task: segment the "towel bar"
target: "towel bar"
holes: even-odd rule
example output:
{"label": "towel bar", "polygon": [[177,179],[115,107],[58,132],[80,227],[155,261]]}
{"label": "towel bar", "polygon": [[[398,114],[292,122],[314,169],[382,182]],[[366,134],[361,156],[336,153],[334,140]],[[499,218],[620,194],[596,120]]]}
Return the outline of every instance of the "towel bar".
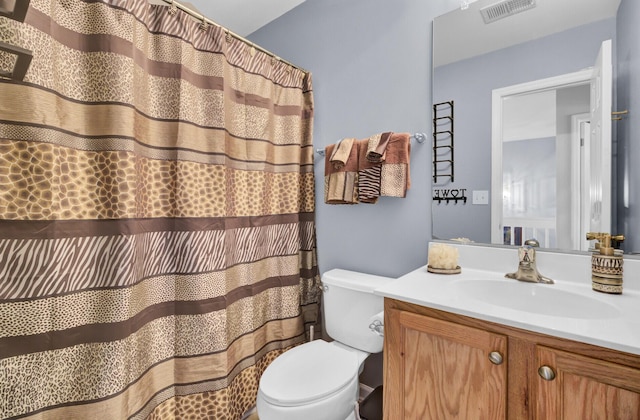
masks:
{"label": "towel bar", "polygon": [[[425,133],[416,133],[412,135],[411,134],[411,138],[416,140],[419,144],[421,144],[425,142],[427,137]],[[318,147],[315,151],[318,155],[323,156],[325,156],[325,150]]]}

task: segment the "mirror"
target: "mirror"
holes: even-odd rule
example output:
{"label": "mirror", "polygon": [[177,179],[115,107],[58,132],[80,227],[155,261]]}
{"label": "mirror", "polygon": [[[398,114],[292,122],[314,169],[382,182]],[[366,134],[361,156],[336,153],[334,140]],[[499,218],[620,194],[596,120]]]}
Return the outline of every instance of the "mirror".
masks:
{"label": "mirror", "polygon": [[[565,78],[569,75],[591,73],[604,40],[613,40],[613,103],[610,111],[616,111],[621,104],[628,107],[629,99],[619,94],[616,103],[616,89],[629,90],[629,81],[620,87],[626,76],[619,74],[616,81],[616,71],[639,72],[638,60],[617,56],[616,46],[632,44],[631,52],[638,50],[637,29],[640,9],[633,0],[538,0],[514,1],[478,0],[435,19],[433,23],[433,104],[454,100],[455,108],[454,123],[455,181],[440,176],[433,184],[434,195],[443,195],[443,190],[465,190],[468,197],[467,203],[432,201],[433,235],[435,239],[467,238],[475,242],[504,244],[507,235],[512,244],[528,239],[527,235],[542,236],[539,232],[512,229],[508,235],[492,226],[494,197],[511,199],[508,205],[522,216],[533,210],[534,205],[520,199],[514,200],[514,191],[532,191],[543,201],[537,205],[544,213],[555,207],[569,209],[555,223],[564,228],[551,234],[544,246],[565,251],[585,249],[589,244],[579,238],[579,232],[594,226],[587,223],[590,213],[599,204],[579,204],[585,199],[569,197],[575,189],[584,188],[587,196],[594,185],[593,176],[601,170],[612,179],[600,191],[610,195],[610,205],[604,207],[610,219],[601,230],[625,234],[626,239],[622,246],[626,253],[640,253],[640,224],[631,222],[637,209],[632,207],[633,186],[640,181],[639,174],[634,178],[628,163],[630,158],[620,153],[632,151],[628,145],[628,126],[635,124],[631,112],[616,117],[621,120],[611,121],[612,157],[597,165],[593,163],[571,164],[570,147],[560,143],[560,137],[570,139],[571,135],[559,132],[555,135],[532,135],[540,141],[527,150],[526,142],[512,142],[504,150],[517,155],[496,162],[492,155],[492,136],[500,127],[501,135],[515,129],[532,133],[537,129],[534,117],[548,113],[548,106],[531,106],[539,99],[527,101],[525,117],[491,128],[495,111],[494,94],[538,81]],[[589,118],[590,106],[572,104],[557,122],[557,127],[594,127]],[[530,166],[533,175],[523,179],[538,179],[535,183],[512,183],[512,191],[502,191],[503,180],[491,175],[497,163],[515,177],[524,166]],[[554,90],[552,100],[559,102],[561,97],[585,97],[585,92],[580,83],[570,82],[565,90]],[[502,3],[534,4],[529,10],[513,13]],[[480,197],[490,194],[489,204],[474,204],[475,192]],[[503,104],[525,97],[519,93],[503,97]],[[544,161],[543,155],[554,152],[555,165]],[[552,182],[543,175],[545,171],[555,177]],[[548,94],[538,102],[550,104]],[[553,142],[540,142],[544,137],[553,137]],[[591,155],[601,156],[599,149]],[[537,91],[550,93],[548,88]],[[622,18],[618,12],[625,9]]]}

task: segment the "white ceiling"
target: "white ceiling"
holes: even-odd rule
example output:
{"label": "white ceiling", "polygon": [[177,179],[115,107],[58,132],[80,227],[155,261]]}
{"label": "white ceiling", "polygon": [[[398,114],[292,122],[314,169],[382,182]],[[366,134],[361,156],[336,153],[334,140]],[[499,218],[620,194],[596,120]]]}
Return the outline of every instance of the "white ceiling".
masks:
{"label": "white ceiling", "polygon": [[[241,36],[245,37],[268,23],[276,19],[305,1],[306,0],[193,0],[185,1],[177,0],[181,3],[197,11],[213,21]],[[163,3],[163,0],[151,0],[155,3]]]}
{"label": "white ceiling", "polygon": [[621,0],[536,0],[536,7],[489,24],[485,24],[480,13],[480,8],[500,2],[496,0],[479,0],[469,5],[467,10],[457,9],[439,17],[434,22],[434,67],[453,62],[549,35],[574,27],[615,16]]}

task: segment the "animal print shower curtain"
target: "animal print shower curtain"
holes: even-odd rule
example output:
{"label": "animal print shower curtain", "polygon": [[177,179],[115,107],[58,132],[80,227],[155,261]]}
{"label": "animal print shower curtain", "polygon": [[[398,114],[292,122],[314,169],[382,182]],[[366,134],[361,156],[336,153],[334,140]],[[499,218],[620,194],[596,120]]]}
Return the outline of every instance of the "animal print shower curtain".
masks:
{"label": "animal print shower curtain", "polygon": [[259,377],[270,361],[286,349],[303,341],[306,329],[318,319],[318,273],[315,248],[311,81],[309,74],[270,57],[215,26],[206,27],[183,12],[142,0],[32,0],[24,24],[0,16],[0,38],[32,51],[34,58],[23,81],[0,79],[0,418],[84,419],[238,419],[254,404]]}

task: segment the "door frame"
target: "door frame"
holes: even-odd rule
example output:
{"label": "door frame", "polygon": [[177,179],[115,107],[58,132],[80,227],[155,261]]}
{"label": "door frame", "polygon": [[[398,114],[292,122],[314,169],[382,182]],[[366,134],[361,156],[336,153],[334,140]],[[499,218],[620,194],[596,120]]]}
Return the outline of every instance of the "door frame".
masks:
{"label": "door frame", "polygon": [[572,129],[571,136],[571,174],[572,178],[571,183],[571,210],[572,214],[579,214],[581,217],[572,219],[572,241],[573,249],[584,251],[588,251],[590,245],[586,239],[586,234],[589,230],[589,206],[590,198],[588,189],[590,177],[590,165],[588,164],[590,151],[590,129],[586,131],[585,126],[590,126],[590,122],[591,118],[590,113],[576,114],[571,116],[571,122]]}
{"label": "door frame", "polygon": [[502,131],[503,121],[503,100],[507,97],[566,87],[582,85],[589,85],[593,74],[593,68],[575,72],[496,89],[492,90],[492,129],[491,133],[492,141],[491,203],[491,244],[503,244],[502,234],[503,202],[502,186],[503,180],[502,153],[503,135]]}

